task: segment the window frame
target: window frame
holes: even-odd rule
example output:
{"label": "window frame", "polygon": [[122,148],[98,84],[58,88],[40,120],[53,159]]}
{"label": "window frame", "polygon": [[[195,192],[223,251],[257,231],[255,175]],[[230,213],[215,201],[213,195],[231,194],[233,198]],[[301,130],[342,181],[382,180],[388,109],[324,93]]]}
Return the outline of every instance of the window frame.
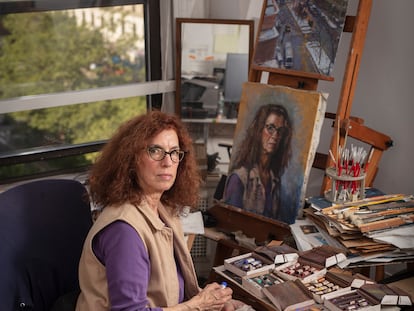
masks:
{"label": "window frame", "polygon": [[[0,14],[22,13],[100,7],[118,6],[136,4],[144,4],[145,39],[146,82],[128,84],[75,91],[25,96],[0,100],[0,114],[36,109],[58,107],[68,105],[86,104],[92,102],[106,100],[111,100],[139,96],[146,96],[147,110],[161,109],[162,94],[175,91],[175,84],[174,80],[161,81],[162,73],[161,59],[160,8],[160,0],[114,0],[106,1],[104,5],[87,5],[87,3],[73,0],[69,1],[49,1],[36,0],[32,1],[12,1],[0,2]],[[22,149],[0,154],[0,166],[33,162],[85,154],[99,151],[107,141],[101,140],[86,143]],[[83,170],[88,168],[67,168],[62,170],[26,175],[10,179],[1,179],[0,184],[46,176],[50,176],[67,172]]]}

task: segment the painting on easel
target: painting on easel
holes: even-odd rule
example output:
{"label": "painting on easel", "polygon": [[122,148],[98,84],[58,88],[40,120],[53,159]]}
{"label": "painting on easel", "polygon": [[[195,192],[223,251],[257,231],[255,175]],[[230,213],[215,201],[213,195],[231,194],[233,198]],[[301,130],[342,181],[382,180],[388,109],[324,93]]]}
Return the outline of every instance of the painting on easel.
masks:
{"label": "painting on easel", "polygon": [[293,75],[303,75],[326,80],[333,80],[332,74],[338,46],[345,22],[348,0],[317,1],[313,0],[264,0],[261,19],[259,25],[259,32],[257,36],[252,64],[252,69],[274,72],[289,73]]}
{"label": "painting on easel", "polygon": [[311,167],[314,159],[326,108],[326,96],[319,92],[300,90],[283,86],[275,86],[251,82],[244,83],[235,132],[229,169],[223,197],[224,203],[289,224],[294,223],[304,204],[306,186]]}

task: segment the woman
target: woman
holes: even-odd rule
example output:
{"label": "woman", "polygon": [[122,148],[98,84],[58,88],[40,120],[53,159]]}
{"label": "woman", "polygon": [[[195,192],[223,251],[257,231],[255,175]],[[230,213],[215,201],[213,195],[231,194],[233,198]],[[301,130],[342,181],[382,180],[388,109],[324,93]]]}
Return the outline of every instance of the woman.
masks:
{"label": "woman", "polygon": [[246,137],[238,153],[234,155],[232,162],[231,173],[228,178],[226,184],[223,198],[225,203],[259,214],[275,219],[283,220],[279,209],[280,189],[280,179],[289,161],[291,150],[290,146],[292,131],[291,123],[287,111],[283,106],[274,104],[268,104],[259,108],[252,122],[247,130]]}
{"label": "woman", "polygon": [[102,207],[102,211],[87,236],[80,261],[79,274],[81,291],[77,303],[76,311],[125,310],[154,310],[177,311],[206,310],[233,310],[243,303],[231,299],[233,291],[229,288],[223,288],[217,283],[208,284],[202,291],[198,286],[192,259],[186,245],[178,215],[184,206],[194,206],[197,202],[200,180],[189,134],[177,117],[158,112],[150,113],[136,117],[123,125],[105,146],[90,173],[90,194],[94,203]]}

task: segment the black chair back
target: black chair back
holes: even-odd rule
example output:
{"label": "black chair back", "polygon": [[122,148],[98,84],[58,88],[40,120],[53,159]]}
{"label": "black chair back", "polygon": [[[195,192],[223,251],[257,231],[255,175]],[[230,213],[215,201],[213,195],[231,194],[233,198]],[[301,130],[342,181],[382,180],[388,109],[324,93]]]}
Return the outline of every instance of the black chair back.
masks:
{"label": "black chair back", "polygon": [[48,179],[29,182],[12,188],[0,194],[0,310],[8,311],[23,310],[49,311],[56,300],[62,295],[79,290],[78,277],[78,265],[84,241],[92,223],[91,212],[87,189],[78,181],[66,179]]}

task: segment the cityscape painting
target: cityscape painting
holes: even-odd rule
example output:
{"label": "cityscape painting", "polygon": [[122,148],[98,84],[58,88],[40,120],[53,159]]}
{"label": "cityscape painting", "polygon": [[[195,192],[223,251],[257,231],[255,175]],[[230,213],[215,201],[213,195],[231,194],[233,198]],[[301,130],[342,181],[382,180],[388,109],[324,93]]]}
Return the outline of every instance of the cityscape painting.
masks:
{"label": "cityscape painting", "polygon": [[348,0],[265,0],[259,27],[259,33],[257,37],[252,65],[252,69],[261,69],[267,71],[277,71],[304,72],[329,78],[332,76],[335,59],[341,35],[343,30],[348,3]]}

